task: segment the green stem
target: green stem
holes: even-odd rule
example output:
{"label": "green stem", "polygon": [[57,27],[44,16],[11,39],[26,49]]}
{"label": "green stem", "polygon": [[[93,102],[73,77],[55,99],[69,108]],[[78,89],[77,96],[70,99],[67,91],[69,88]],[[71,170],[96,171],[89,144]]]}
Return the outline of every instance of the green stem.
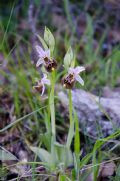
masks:
{"label": "green stem", "polygon": [[55,71],[52,72],[51,81],[51,86],[50,99],[50,103],[49,101],[50,107],[51,121],[51,125],[52,135],[54,142],[56,140],[56,136],[55,121],[55,111],[54,98],[54,94],[55,80]]}
{"label": "green stem", "polygon": [[68,148],[70,147],[74,133],[74,123],[72,113],[72,93],[70,89],[69,92],[69,113],[70,125],[68,134],[67,143],[66,144]]}
{"label": "green stem", "polygon": [[72,94],[70,89],[69,92],[69,112],[70,122],[70,126],[72,123]]}
{"label": "green stem", "polygon": [[49,100],[50,111],[51,119],[51,130],[52,134],[51,141],[51,149],[52,159],[54,167],[55,169],[55,149],[54,144],[56,140],[56,133],[55,118],[55,111],[54,98],[54,94],[55,80],[55,71],[53,71],[51,77],[51,90]]}

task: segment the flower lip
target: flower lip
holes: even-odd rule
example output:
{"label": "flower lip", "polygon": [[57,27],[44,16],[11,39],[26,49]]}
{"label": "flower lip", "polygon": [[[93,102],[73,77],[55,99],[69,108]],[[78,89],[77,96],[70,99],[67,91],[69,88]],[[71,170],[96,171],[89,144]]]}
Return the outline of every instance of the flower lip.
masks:
{"label": "flower lip", "polygon": [[75,82],[74,75],[72,74],[67,74],[62,80],[62,82],[63,86],[67,89],[72,89],[74,86]]}
{"label": "flower lip", "polygon": [[57,64],[56,60],[52,59],[45,58],[45,67],[48,72],[52,72],[53,71],[57,68]]}
{"label": "flower lip", "polygon": [[39,84],[34,85],[33,87],[37,92],[42,93],[43,85],[39,83]]}

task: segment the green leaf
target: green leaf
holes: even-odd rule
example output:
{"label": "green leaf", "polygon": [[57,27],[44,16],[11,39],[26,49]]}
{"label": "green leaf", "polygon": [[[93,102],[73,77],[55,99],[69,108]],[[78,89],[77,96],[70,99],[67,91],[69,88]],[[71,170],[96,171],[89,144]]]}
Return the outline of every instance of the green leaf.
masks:
{"label": "green leaf", "polygon": [[45,50],[48,50],[48,47],[44,40],[41,36],[37,34],[38,35],[36,35],[39,40],[40,41],[42,45]]}
{"label": "green leaf", "polygon": [[75,58],[73,56],[73,61],[72,59],[70,67],[74,68],[75,66]]}
{"label": "green leaf", "polygon": [[50,112],[47,110],[48,111],[44,110],[44,120],[46,127],[47,132],[50,133],[51,133],[51,127],[50,116]]}
{"label": "green leaf", "polygon": [[68,135],[67,140],[66,146],[69,148],[72,142],[74,135],[74,120],[73,120],[70,126]]}
{"label": "green leaf", "polygon": [[88,14],[87,16],[87,26],[85,32],[85,36],[87,40],[87,42],[84,47],[85,55],[86,60],[87,58],[88,63],[92,63],[94,61],[95,57],[93,56],[95,56],[95,52],[92,45],[93,43],[93,24],[92,19]]}
{"label": "green leaf", "polygon": [[66,181],[67,180],[67,176],[65,175],[59,175],[59,181]]}
{"label": "green leaf", "polygon": [[0,149],[0,160],[4,161],[7,160],[17,160],[17,158],[12,154],[6,150],[4,149],[5,150]]}
{"label": "green leaf", "polygon": [[[21,121],[25,120],[25,118],[29,117],[29,116],[34,115],[35,113],[47,107],[46,106],[44,106],[38,109],[36,109],[35,111],[31,112],[30,113],[14,121],[14,122],[11,123],[6,126],[3,129],[0,129],[0,133],[5,131],[10,128],[14,125],[18,123]],[[27,120],[27,119],[26,120]]]}
{"label": "green leaf", "polygon": [[70,46],[64,58],[64,67],[67,69],[70,67],[73,60],[73,52],[71,47]]}
{"label": "green leaf", "polygon": [[48,46],[51,52],[52,53],[53,53],[55,46],[55,40],[53,35],[50,30],[46,27],[45,28],[44,35],[44,39]]}
{"label": "green leaf", "polygon": [[85,34],[89,37],[88,38],[92,39],[93,33],[94,32],[93,29],[93,22],[91,16],[87,15],[87,25]]}
{"label": "green leaf", "polygon": [[40,138],[43,143],[48,151],[52,150],[51,149],[51,133],[47,132],[48,133],[42,134],[41,133]]}
{"label": "green leaf", "polygon": [[52,165],[51,153],[50,153],[44,149],[36,147],[34,147],[30,146],[30,149],[39,157],[42,162],[48,163],[49,166]]}
{"label": "green leaf", "polygon": [[116,176],[120,177],[120,165],[119,165],[116,171]]}
{"label": "green leaf", "polygon": [[87,154],[85,157],[84,156],[80,162],[80,169],[82,169],[90,160],[92,156],[92,153]]}
{"label": "green leaf", "polygon": [[55,144],[55,148],[58,161],[58,163],[63,163],[65,168],[66,167],[67,167],[72,165],[73,163],[73,156],[71,150],[66,147],[66,145],[63,145],[56,142]]}
{"label": "green leaf", "polygon": [[93,180],[95,181],[97,177],[98,173],[98,166],[96,166],[94,165],[98,164],[97,156],[96,155],[97,151],[100,151],[100,149],[104,143],[111,139],[113,139],[120,135],[120,130],[117,131],[109,136],[105,138],[97,140],[94,146],[93,151],[93,161],[92,162],[94,166],[93,168]]}

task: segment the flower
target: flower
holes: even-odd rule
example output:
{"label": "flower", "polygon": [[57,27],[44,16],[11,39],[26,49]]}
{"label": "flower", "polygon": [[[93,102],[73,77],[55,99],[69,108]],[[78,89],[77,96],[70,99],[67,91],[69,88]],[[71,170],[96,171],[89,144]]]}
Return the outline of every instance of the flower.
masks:
{"label": "flower", "polygon": [[47,79],[47,75],[45,74],[44,74],[42,79],[37,81],[37,85],[34,86],[34,87],[37,91],[41,93],[41,97],[44,93],[45,89],[45,84],[48,85],[50,85],[50,81],[51,80]]}
{"label": "flower", "polygon": [[84,85],[84,81],[83,80],[80,76],[79,74],[81,74],[79,73],[85,70],[85,68],[81,66],[77,66],[76,68],[69,68],[68,73],[63,79],[62,82],[64,87],[68,89],[72,89],[76,81],[77,81],[83,86]]}
{"label": "flower", "polygon": [[73,74],[67,74],[62,80],[62,82],[63,86],[67,89],[72,89],[75,83],[75,80]]}
{"label": "flower", "polygon": [[57,63],[54,59],[50,58],[50,50],[49,49],[47,50],[43,50],[40,46],[36,45],[36,50],[38,54],[39,59],[38,60],[36,66],[37,67],[38,67],[42,64],[44,64],[45,67],[48,72],[50,72],[57,68]]}

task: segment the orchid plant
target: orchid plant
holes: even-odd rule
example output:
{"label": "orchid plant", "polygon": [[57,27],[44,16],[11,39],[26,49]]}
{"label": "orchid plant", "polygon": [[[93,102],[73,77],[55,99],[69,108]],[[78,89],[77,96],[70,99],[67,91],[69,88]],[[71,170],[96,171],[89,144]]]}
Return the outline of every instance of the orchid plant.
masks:
{"label": "orchid plant", "polygon": [[[38,60],[36,64],[36,67],[41,67],[42,65],[45,69],[46,73],[43,73],[43,76],[41,80],[37,79],[37,83],[34,87],[34,89],[40,93],[42,97],[44,93],[46,85],[50,86],[51,90],[49,96],[49,107],[51,118],[51,125],[50,130],[51,130],[48,134],[48,132],[43,135],[44,139],[43,138],[44,145],[46,145],[47,150],[41,148],[30,146],[31,150],[37,154],[40,158],[47,166],[50,170],[52,168],[54,171],[56,168],[62,170],[63,172],[65,168],[73,164],[74,160],[73,155],[70,148],[71,144],[73,138],[75,133],[74,129],[77,128],[77,134],[75,137],[76,140],[79,140],[79,130],[78,128],[79,126],[76,120],[76,114],[73,108],[72,103],[72,89],[75,85],[76,81],[80,83],[81,85],[85,85],[83,80],[80,76],[79,74],[86,69],[82,66],[80,66],[74,67],[75,63],[75,60],[71,47],[68,50],[64,58],[64,67],[66,71],[66,75],[62,78],[62,83],[64,88],[68,89],[69,97],[69,108],[70,126],[68,134],[67,141],[65,145],[61,144],[56,141],[56,130],[55,115],[54,92],[55,94],[54,88],[55,88],[57,64],[56,60],[53,57],[54,53],[53,55],[55,45],[55,41],[54,37],[48,28],[45,27],[44,38],[44,39],[38,35],[37,34],[38,39],[42,42],[43,48],[39,45],[37,44],[35,47],[36,52],[38,55]],[[78,147],[74,150],[78,150],[76,152],[79,156],[79,151]],[[46,141],[50,143],[50,148],[47,146]]]}

